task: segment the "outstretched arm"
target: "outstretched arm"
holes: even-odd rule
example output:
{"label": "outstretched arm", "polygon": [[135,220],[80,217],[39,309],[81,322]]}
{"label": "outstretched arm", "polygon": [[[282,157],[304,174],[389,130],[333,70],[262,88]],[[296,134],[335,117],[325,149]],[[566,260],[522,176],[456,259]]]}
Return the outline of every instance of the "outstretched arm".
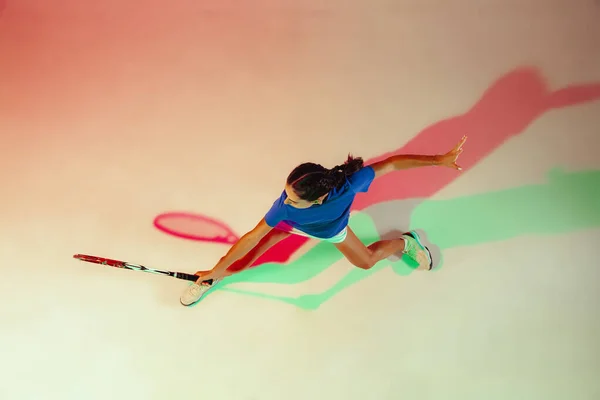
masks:
{"label": "outstretched arm", "polygon": [[226,269],[239,259],[243,257],[251,251],[272,229],[266,222],[263,217],[256,226],[250,231],[241,237],[218,262],[210,271],[197,271],[196,273],[199,277],[197,282],[222,277]]}
{"label": "outstretched arm", "polygon": [[375,172],[375,178],[379,177],[388,173],[394,171],[427,166],[445,166],[459,170],[463,169],[456,163],[457,158],[463,150],[462,147],[468,137],[464,136],[461,140],[452,150],[445,154],[441,155],[405,155],[401,154],[392,156],[371,165]]}

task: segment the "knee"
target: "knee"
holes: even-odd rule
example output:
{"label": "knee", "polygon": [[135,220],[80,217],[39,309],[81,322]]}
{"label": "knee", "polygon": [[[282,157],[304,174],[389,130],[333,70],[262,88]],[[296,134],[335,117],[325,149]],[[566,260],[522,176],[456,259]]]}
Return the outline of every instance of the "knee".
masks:
{"label": "knee", "polygon": [[371,269],[375,264],[374,260],[368,259],[366,260],[361,260],[353,262],[351,263],[355,266],[361,269],[366,270]]}

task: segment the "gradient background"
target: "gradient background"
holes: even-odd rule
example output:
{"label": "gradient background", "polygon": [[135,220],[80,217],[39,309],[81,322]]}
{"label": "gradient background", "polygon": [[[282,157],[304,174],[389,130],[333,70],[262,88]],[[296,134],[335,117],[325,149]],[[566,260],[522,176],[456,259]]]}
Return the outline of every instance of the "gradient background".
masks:
{"label": "gradient background", "polygon": [[[240,235],[253,227],[275,199],[290,168],[307,159],[335,166],[350,152],[368,159],[400,147],[431,124],[467,112],[496,80],[520,67],[536,69],[550,91],[581,84],[594,93],[600,83],[600,6],[592,0],[458,1],[336,1],[321,5],[315,1],[148,1],[0,0],[1,268],[0,399],[173,399],[204,398],[229,400],[322,399],[599,399],[599,228],[551,235],[532,235],[445,251],[442,271],[400,277],[386,269],[345,290],[315,311],[218,290],[193,309],[181,307],[178,298],[186,283],[179,280],[79,263],[70,257],[75,253],[94,254],[176,270],[193,271],[210,268],[227,249],[223,245],[191,242],[164,234],[152,226],[154,216],[170,210],[202,213],[225,222]],[[571,171],[600,169],[600,100],[542,112],[526,128],[434,196],[441,200],[543,182],[555,166]],[[264,290],[312,292],[353,268],[342,260],[321,276],[297,286],[262,284]],[[513,102],[494,108],[497,121],[519,109],[518,94]],[[486,132],[458,132],[447,143]],[[429,154],[448,150],[433,140]]]}

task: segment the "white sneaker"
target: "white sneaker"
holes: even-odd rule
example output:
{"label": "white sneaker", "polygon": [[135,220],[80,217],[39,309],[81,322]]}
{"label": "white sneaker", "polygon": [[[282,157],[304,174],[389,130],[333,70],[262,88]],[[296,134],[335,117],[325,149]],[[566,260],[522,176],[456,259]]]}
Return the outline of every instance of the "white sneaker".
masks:
{"label": "white sneaker", "polygon": [[220,281],[220,279],[214,279],[212,284],[202,282],[199,284],[195,282],[193,283],[181,294],[180,299],[181,304],[185,306],[189,306],[194,304],[198,302],[212,287]]}

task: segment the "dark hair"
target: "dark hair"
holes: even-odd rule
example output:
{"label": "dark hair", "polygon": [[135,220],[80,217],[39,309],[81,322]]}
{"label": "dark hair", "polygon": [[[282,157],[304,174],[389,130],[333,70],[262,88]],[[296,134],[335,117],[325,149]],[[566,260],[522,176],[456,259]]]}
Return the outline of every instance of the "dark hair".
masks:
{"label": "dark hair", "polygon": [[309,162],[298,165],[289,175],[287,179],[287,183],[301,199],[308,201],[313,201],[326,194],[334,188],[339,188],[346,182],[346,177],[360,170],[363,166],[363,159],[359,157],[355,158],[349,154],[347,160],[342,164],[328,169],[319,164]]}

